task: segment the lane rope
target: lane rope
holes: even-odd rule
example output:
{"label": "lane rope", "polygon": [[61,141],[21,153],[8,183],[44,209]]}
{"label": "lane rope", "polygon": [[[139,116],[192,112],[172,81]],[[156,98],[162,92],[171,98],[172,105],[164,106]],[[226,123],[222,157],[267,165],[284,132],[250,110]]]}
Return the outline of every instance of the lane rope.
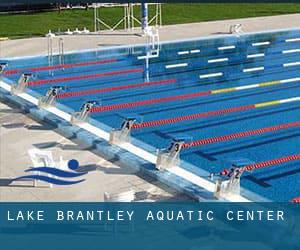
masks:
{"label": "lane rope", "polygon": [[297,101],[300,101],[300,96],[296,97],[285,99],[259,103],[236,107],[219,110],[205,112],[203,113],[199,113],[188,115],[169,118],[138,123],[132,125],[132,129],[138,129],[157,126],[180,122],[197,119],[207,117],[216,116],[231,113],[243,111],[250,110],[257,108],[261,108],[271,106],[277,105],[285,103],[289,103]]}
{"label": "lane rope", "polygon": [[29,86],[33,86],[47,84],[52,83],[63,82],[67,81],[78,80],[87,79],[104,77],[109,76],[119,75],[126,74],[143,72],[143,69],[141,68],[136,68],[134,69],[122,70],[107,72],[95,74],[83,75],[74,76],[57,78],[52,79],[48,79],[42,80],[32,81],[28,83]]}
{"label": "lane rope", "polygon": [[166,97],[151,99],[132,102],[114,104],[98,107],[93,108],[91,112],[95,113],[100,112],[113,111],[111,110],[119,109],[132,108],[140,106],[149,105],[165,102],[168,102],[178,100],[182,100],[199,97],[206,96],[231,92],[257,88],[270,86],[278,84],[283,84],[293,82],[300,81],[300,77],[298,78],[294,78],[265,82],[261,83],[242,86],[228,88],[224,88],[215,90],[211,90],[180,95]]}
{"label": "lane rope", "polygon": [[89,61],[77,63],[73,63],[61,65],[47,66],[43,66],[30,68],[16,69],[7,70],[2,73],[5,75],[11,75],[24,72],[36,72],[50,70],[62,69],[78,67],[85,66],[95,65],[106,64],[110,63],[117,62],[117,59],[105,59],[107,60]]}
{"label": "lane rope", "polygon": [[121,90],[136,88],[145,87],[149,86],[167,84],[176,83],[176,79],[166,79],[168,80],[163,80],[146,82],[134,84],[125,85],[121,86],[110,87],[104,88],[91,89],[79,91],[69,92],[62,93],[57,96],[59,98],[78,97],[78,96],[89,95],[100,93],[111,92]]}
{"label": "lane rope", "polygon": [[292,199],[292,203],[299,203],[300,205],[300,197],[299,197]]}
{"label": "lane rope", "polygon": [[282,164],[287,162],[299,160],[300,158],[300,154],[294,154],[296,155],[292,155],[276,159],[274,159],[262,162],[249,165],[242,167],[242,170],[247,171],[252,171],[256,169],[265,168],[270,166]]}
{"label": "lane rope", "polygon": [[219,142],[232,140],[240,138],[245,137],[256,135],[273,132],[300,126],[300,121],[295,121],[297,122],[294,122],[267,127],[258,129],[241,132],[220,136],[204,139],[197,140],[185,143],[182,146],[183,149],[200,146],[208,144],[211,144]]}

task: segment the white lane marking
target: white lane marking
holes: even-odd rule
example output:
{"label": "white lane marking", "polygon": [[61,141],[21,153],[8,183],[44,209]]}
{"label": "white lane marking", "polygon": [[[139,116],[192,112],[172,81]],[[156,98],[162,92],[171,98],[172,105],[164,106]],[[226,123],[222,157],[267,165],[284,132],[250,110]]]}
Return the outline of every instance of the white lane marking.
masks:
{"label": "white lane marking", "polygon": [[248,85],[237,87],[236,86],[235,90],[242,90],[254,88],[260,87],[260,84],[251,84],[253,85]]}
{"label": "white lane marking", "polygon": [[189,50],[191,51],[185,50],[187,51],[180,51],[176,53],[179,55],[184,55],[192,53],[190,54],[199,53],[200,53],[200,49],[195,49],[193,50]]}
{"label": "white lane marking", "polygon": [[237,48],[233,45],[229,46],[218,47],[218,50],[226,50],[233,49]]}
{"label": "white lane marking", "polygon": [[294,38],[290,39],[286,39],[285,42],[296,42],[300,41],[300,38]]}
{"label": "white lane marking", "polygon": [[296,62],[286,63],[282,65],[285,67],[296,66],[300,65],[300,61]]}
{"label": "white lane marking", "polygon": [[190,50],[190,53],[193,53],[191,54],[196,53],[200,53],[200,49],[196,49],[194,50]]}
{"label": "white lane marking", "polygon": [[208,63],[215,63],[228,61],[228,58],[220,58],[218,59],[212,59],[208,60]]}
{"label": "white lane marking", "polygon": [[252,46],[256,47],[254,46],[261,46],[268,45],[271,43],[268,41],[264,41],[266,42],[260,42],[252,43]]}
{"label": "white lane marking", "polygon": [[244,73],[258,71],[264,70],[264,67],[256,67],[252,68],[248,68],[244,69],[243,70]]}
{"label": "white lane marking", "polygon": [[297,53],[300,52],[300,49],[293,49],[291,50],[284,50],[283,49],[282,54]]}
{"label": "white lane marking", "polygon": [[189,54],[189,51],[180,51],[176,54],[181,55]]}
{"label": "white lane marking", "polygon": [[266,55],[263,53],[256,53],[258,54],[253,54],[247,55],[247,58],[254,58],[263,57]]}
{"label": "white lane marking", "polygon": [[221,76],[224,74],[221,72],[217,72],[219,73],[213,73],[209,74],[199,75],[200,78],[205,78],[216,77]]}
{"label": "white lane marking", "polygon": [[154,55],[150,55],[138,56],[137,59],[140,60],[150,58],[155,58],[160,57],[156,54]]}
{"label": "white lane marking", "polygon": [[295,98],[291,98],[280,100],[280,103],[287,103],[296,101],[300,101],[300,97],[293,97]]}
{"label": "white lane marking", "polygon": [[188,63],[179,63],[181,64],[176,64],[166,65],[165,68],[168,69],[180,67],[184,67],[188,66]]}
{"label": "white lane marking", "polygon": [[293,78],[281,80],[280,82],[283,83],[287,83],[291,82],[300,81],[300,77],[296,77],[298,78]]}

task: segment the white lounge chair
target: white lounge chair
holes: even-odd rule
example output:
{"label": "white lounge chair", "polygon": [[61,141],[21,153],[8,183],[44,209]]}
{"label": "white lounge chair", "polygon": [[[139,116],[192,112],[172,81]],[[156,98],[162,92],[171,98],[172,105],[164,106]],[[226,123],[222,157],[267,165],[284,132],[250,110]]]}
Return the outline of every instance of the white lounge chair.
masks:
{"label": "white lounge chair", "polygon": [[[54,161],[53,156],[51,151],[46,151],[35,148],[33,148],[28,150],[28,153],[32,162],[34,168],[39,167],[49,167],[58,168],[64,170],[68,170],[67,161],[64,161],[62,157],[60,157],[60,161],[57,163]],[[34,186],[37,186],[37,180],[34,180],[33,183]],[[40,174],[38,171],[34,173],[38,175]],[[53,185],[54,184],[50,184],[51,189]],[[49,173],[48,176],[51,176]]]}

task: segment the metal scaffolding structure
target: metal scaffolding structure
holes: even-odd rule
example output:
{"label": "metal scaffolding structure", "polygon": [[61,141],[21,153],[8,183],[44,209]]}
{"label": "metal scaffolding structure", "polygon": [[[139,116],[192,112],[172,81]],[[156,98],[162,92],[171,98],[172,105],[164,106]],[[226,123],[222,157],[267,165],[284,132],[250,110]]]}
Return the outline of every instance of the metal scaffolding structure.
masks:
{"label": "metal scaffolding structure", "polygon": [[[123,27],[124,30],[128,30],[138,28],[142,26],[142,19],[141,15],[137,16],[134,12],[134,7],[142,5],[139,3],[114,4],[101,3],[93,3],[94,13],[94,32],[98,32],[102,30],[114,30]],[[123,7],[123,16],[114,24],[108,24],[101,15],[101,11],[104,8],[114,8],[117,7]],[[148,24],[158,27],[162,27],[162,10],[161,3],[152,3],[147,5],[155,5],[155,14],[148,18]]]}

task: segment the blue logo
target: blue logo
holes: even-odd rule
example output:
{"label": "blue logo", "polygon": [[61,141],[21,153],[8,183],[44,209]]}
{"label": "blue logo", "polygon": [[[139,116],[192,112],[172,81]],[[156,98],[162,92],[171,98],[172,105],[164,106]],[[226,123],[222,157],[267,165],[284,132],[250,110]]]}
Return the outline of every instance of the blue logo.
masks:
{"label": "blue logo", "polygon": [[[75,180],[68,180],[70,179],[82,176],[86,174],[87,173],[79,173],[74,171],[79,168],[79,164],[77,160],[73,159],[68,162],[68,168],[72,171],[67,171],[52,167],[40,167],[30,168],[24,171],[27,173],[36,172],[37,172],[50,175],[52,176],[39,175],[37,174],[21,176],[14,179],[12,181],[24,180],[25,179],[30,179],[43,181],[51,184],[60,185],[71,185],[80,183],[84,181],[85,181],[85,179]],[[58,178],[60,179],[56,178],[55,177],[60,177]]]}

